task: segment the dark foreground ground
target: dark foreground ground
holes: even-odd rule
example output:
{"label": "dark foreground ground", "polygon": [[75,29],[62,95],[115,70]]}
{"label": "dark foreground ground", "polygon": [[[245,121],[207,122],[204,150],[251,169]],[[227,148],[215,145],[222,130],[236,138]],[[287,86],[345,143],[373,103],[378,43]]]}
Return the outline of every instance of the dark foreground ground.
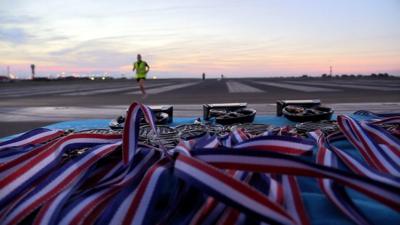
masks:
{"label": "dark foreground ground", "polygon": [[[0,83],[0,137],[2,137],[59,121],[74,119],[97,118],[110,118],[122,113],[131,102],[138,101],[148,104],[161,104],[180,105],[180,110],[198,105],[201,112],[201,104],[208,103],[239,102],[246,102],[257,106],[270,105],[281,99],[321,99],[322,103],[331,104],[342,103],[354,108],[357,104],[364,103],[363,107],[373,104],[375,110],[379,109],[379,103],[390,103],[390,107],[386,104],[385,110],[400,111],[399,105],[400,101],[400,79],[394,78],[375,79],[370,78],[354,79],[340,79],[336,78],[326,79],[319,78],[293,79],[240,79],[208,80],[186,79],[146,80],[146,86],[149,94],[147,98],[143,99],[134,80],[104,80],[92,81],[88,80],[62,81],[29,81],[10,83]],[[58,113],[63,116],[53,116]]]}

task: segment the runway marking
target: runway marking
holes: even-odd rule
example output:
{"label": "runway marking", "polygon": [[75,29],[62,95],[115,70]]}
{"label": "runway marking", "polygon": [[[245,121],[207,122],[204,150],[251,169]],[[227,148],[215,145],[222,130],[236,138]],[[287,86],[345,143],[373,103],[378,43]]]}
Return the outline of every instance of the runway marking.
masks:
{"label": "runway marking", "polygon": [[61,94],[61,96],[80,96],[91,95],[108,93],[117,92],[121,92],[134,89],[134,86],[130,86],[126,87],[124,86],[122,87],[112,88],[91,90],[85,91],[79,91],[71,93]]}
{"label": "runway marking", "polygon": [[265,92],[262,90],[257,88],[241,83],[234,81],[227,81],[226,84],[228,88],[229,93],[260,93]]}
{"label": "runway marking", "polygon": [[389,83],[386,81],[374,80],[366,80],[368,81],[360,80],[349,81],[345,80],[334,80],[332,81],[328,81],[331,83],[345,84],[345,85],[349,84],[350,85],[358,84],[370,86],[383,86],[393,88],[391,87],[398,88],[400,87],[400,82],[395,80]]}
{"label": "runway marking", "polygon": [[[170,91],[187,87],[191,86],[196,85],[201,82],[190,82],[188,83],[178,84],[161,87],[157,88],[147,89],[146,92],[148,94],[157,94]],[[125,94],[141,94],[141,90],[127,93]]]}
{"label": "runway marking", "polygon": [[[0,93],[1,97],[21,97],[41,95],[48,95],[71,96],[80,96],[101,94],[108,93],[118,92],[122,92],[130,90],[137,90],[139,89],[138,85],[131,83],[133,84],[114,85],[110,86],[104,85],[93,86],[79,85],[70,85],[72,86],[67,85],[53,86],[33,87],[29,87],[24,89],[4,91]],[[172,83],[168,82],[170,83],[160,84],[161,83],[149,85],[147,86],[152,87],[167,85]]]}
{"label": "runway marking", "polygon": [[287,81],[287,83],[304,84],[321,86],[334,87],[339,87],[357,89],[371,90],[384,91],[399,91],[400,89],[400,88],[385,87],[369,86],[365,85],[349,84],[328,83],[322,82],[317,82],[313,81],[309,82],[303,81]]}
{"label": "runway marking", "polygon": [[[78,86],[74,85],[75,86],[67,86],[68,90],[65,90],[66,86],[51,86],[33,87],[19,88],[16,90],[11,90],[7,92],[2,92],[1,94],[2,96],[13,97],[36,96],[35,95],[56,94],[65,93],[80,90],[87,90],[87,88],[83,88],[83,86],[82,85]],[[94,88],[90,89],[93,90],[93,89]],[[70,89],[72,88],[73,90]]]}
{"label": "runway marking", "polygon": [[[33,87],[26,88],[23,90],[14,90],[11,94],[9,93],[2,93],[2,96],[15,97],[35,96],[36,95],[46,95],[53,94],[51,95],[60,94],[76,93],[94,91],[105,88],[104,87],[104,85],[100,86],[92,87],[94,86],[78,85],[62,85],[58,86],[49,86],[37,87],[31,88]],[[126,88],[126,85],[121,86]]]}
{"label": "runway marking", "polygon": [[264,85],[277,87],[294,90],[305,92],[331,92],[342,91],[338,89],[324,88],[316,87],[300,85],[296,85],[283,83],[271,82],[258,81],[254,81],[254,83],[256,83]]}
{"label": "runway marking", "polygon": [[[64,94],[66,96],[85,95],[91,95],[108,93],[119,92],[124,92],[130,90],[138,90],[140,86],[136,85],[130,85],[126,87],[125,86],[121,87],[104,89],[100,90],[96,90],[83,92],[74,93]],[[150,87],[156,87],[170,84],[172,83],[166,83],[164,84],[157,84],[147,85]]]}

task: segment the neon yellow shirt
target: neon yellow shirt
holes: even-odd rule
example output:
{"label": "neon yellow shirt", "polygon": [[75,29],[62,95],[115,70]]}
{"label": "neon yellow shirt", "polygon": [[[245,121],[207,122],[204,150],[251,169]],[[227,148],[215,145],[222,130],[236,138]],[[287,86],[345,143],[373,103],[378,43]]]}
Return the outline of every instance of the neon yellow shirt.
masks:
{"label": "neon yellow shirt", "polygon": [[136,67],[136,77],[139,78],[146,78],[146,75],[148,71],[146,69],[147,65],[148,66],[147,62],[143,61],[139,62],[141,63],[137,62],[136,61],[133,65],[135,69]]}

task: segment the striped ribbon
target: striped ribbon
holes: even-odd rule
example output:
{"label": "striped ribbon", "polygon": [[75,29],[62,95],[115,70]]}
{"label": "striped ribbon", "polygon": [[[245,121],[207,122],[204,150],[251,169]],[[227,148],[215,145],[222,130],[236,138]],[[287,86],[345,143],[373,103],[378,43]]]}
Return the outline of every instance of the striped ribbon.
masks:
{"label": "striped ribbon", "polygon": [[287,175],[283,175],[282,178],[282,184],[284,192],[285,200],[285,207],[289,214],[290,214],[297,224],[306,225],[310,224],[310,223],[301,195],[300,189],[295,176]]}
{"label": "striped ribbon", "polygon": [[[208,197],[198,211],[191,220],[190,224],[215,224],[221,216],[224,211],[228,211],[233,214],[237,214],[237,210],[231,210],[224,204],[220,202],[216,199],[212,197]],[[243,171],[239,171],[227,170],[225,173],[240,181],[249,182],[250,178],[252,178],[252,174]],[[233,219],[234,221],[233,215],[226,215],[227,219],[233,223],[230,224],[234,224]],[[218,222],[222,224],[222,221]]]}
{"label": "striped ribbon", "polygon": [[[343,185],[339,184],[332,180],[323,178],[317,180],[321,188],[331,202],[343,213],[356,224],[372,224],[366,217],[357,207],[347,193]],[[318,164],[330,167],[337,168],[338,166],[337,164],[338,160],[332,151],[328,150],[325,146],[325,137],[321,131],[316,131],[319,136],[318,141],[318,150],[316,160]]]}
{"label": "striped ribbon", "polygon": [[388,118],[381,120],[380,120],[373,122],[367,123],[369,122],[361,122],[360,124],[363,129],[368,133],[370,137],[374,139],[374,141],[378,143],[378,144],[384,152],[396,162],[400,165],[400,143],[399,139],[390,134],[390,133],[381,127],[377,125],[395,123],[400,124],[400,117],[390,117],[392,118]]}
{"label": "striped ribbon", "polygon": [[[108,180],[104,180],[106,181],[101,183],[87,191],[76,196],[74,201],[69,204],[61,214],[63,215],[60,219],[60,224],[69,224],[73,225],[78,224],[83,224],[85,219],[89,217],[97,207],[104,207],[104,211],[109,205],[102,205],[102,203],[107,203],[122,189],[133,182],[139,183],[143,175],[148,169],[160,156],[157,152],[140,150],[136,153],[135,157],[131,163],[128,173],[119,178]],[[90,218],[95,221],[95,216]],[[115,212],[115,208],[111,209],[116,213]],[[115,207],[114,203],[113,207]]]}
{"label": "striped ribbon", "polygon": [[158,183],[164,172],[168,170],[167,164],[169,163],[169,159],[164,158],[152,166],[147,172],[140,184],[137,188],[121,205],[125,207],[124,209],[120,207],[121,212],[125,211],[126,213],[122,214],[116,213],[110,222],[110,224],[145,224],[145,219],[149,218],[148,211],[150,205],[155,195]]}
{"label": "striped ribbon", "polygon": [[[135,102],[131,104],[127,112],[123,134],[123,160],[126,165],[132,160],[134,155],[136,151],[138,141],[140,120],[141,115],[143,114],[146,122],[150,125],[158,140],[158,134],[151,109],[148,107],[140,103]],[[162,147],[162,145],[159,146]]]}
{"label": "striped ribbon", "polygon": [[[221,214],[216,224],[222,225],[226,225],[235,224],[239,223],[241,219],[245,217],[245,215],[240,212],[240,211],[236,209],[231,207],[227,207]],[[246,172],[242,171],[236,171],[234,177],[237,181],[238,180],[247,184],[249,183],[253,176],[253,173]]]}
{"label": "striped ribbon", "polygon": [[54,145],[55,141],[51,141],[43,145],[35,147],[36,148],[30,149],[27,153],[20,155],[10,160],[1,165],[0,166],[0,175],[4,177],[14,172],[18,169],[22,167],[31,161],[44,151]]}
{"label": "striped ribbon", "polygon": [[42,143],[53,139],[65,134],[65,132],[60,130],[53,130],[45,128],[38,128],[24,133],[16,137],[6,141],[2,142],[0,142],[0,150],[2,150],[13,147],[19,147],[27,145],[32,145]]}
{"label": "striped ribbon", "polygon": [[[105,188],[110,187],[113,189],[118,189],[119,193],[115,196],[107,206],[97,222],[100,224],[119,224],[116,222],[112,222],[110,221],[121,219],[120,215],[125,215],[126,212],[124,211],[126,202],[133,196],[129,196],[134,193],[137,187],[143,178],[144,175],[154,163],[160,159],[160,155],[157,151],[141,149],[136,154],[130,165],[128,173],[122,177],[117,179],[113,178],[107,179],[103,182],[99,184],[96,188],[101,190]],[[115,217],[117,213],[119,215],[116,217]]]}
{"label": "striped ribbon", "polygon": [[323,178],[330,178],[344,185],[348,186],[365,194],[370,197],[375,199],[399,211],[400,211],[400,196],[397,188],[391,185],[373,180],[336,169],[314,164],[297,157],[273,152],[260,151],[251,149],[237,149],[233,151],[230,149],[219,149],[218,151],[205,149],[192,151],[193,156],[203,161],[222,169],[236,169],[257,172],[280,173],[293,175],[308,176]]}
{"label": "striped ribbon", "polygon": [[338,116],[337,118],[339,127],[348,140],[359,150],[361,154],[368,164],[376,169],[381,172],[391,174],[395,176],[400,176],[400,160],[395,161],[395,159],[391,158],[391,155],[388,155],[368,134],[361,126],[357,121],[347,116]]}
{"label": "striped ribbon", "polygon": [[4,224],[15,224],[17,223],[28,215],[34,210],[43,204],[48,200],[54,197],[85,174],[86,171],[95,163],[100,159],[114,151],[122,143],[120,142],[103,145],[90,150],[80,157],[75,160],[72,160],[50,175],[40,184],[35,189],[31,194],[24,199],[22,199],[20,204],[15,207],[7,216],[4,221]]}
{"label": "striped ribbon", "polygon": [[50,200],[47,201],[40,209],[40,210],[35,218],[34,225],[39,225],[56,224],[56,222],[58,222],[57,218],[62,208],[73,194],[80,186],[85,180],[86,177],[89,172],[85,173],[83,173],[78,176],[73,183],[72,183],[66,188],[56,196]]}
{"label": "striped ribbon", "polygon": [[270,200],[265,196],[244,183],[238,181],[215,168],[205,163],[190,157],[180,154],[177,158],[175,164],[175,171],[176,175],[191,184],[201,188],[202,191],[229,205],[251,214],[263,221],[281,224],[293,224],[294,222],[290,215],[280,206]]}
{"label": "striped ribbon", "polygon": [[375,180],[400,188],[400,178],[392,176],[392,175],[380,172],[373,168],[366,165],[349,154],[337,147],[334,143],[346,140],[344,137],[336,134],[331,134],[326,137],[326,144],[330,150],[334,152],[349,169],[355,173],[369,178]]}
{"label": "striped ribbon", "polygon": [[32,182],[50,171],[60,163],[62,154],[72,149],[92,147],[93,146],[101,144],[113,143],[120,140],[120,135],[87,134],[75,134],[64,137],[47,148],[42,150],[41,152],[15,171],[12,173],[4,177],[0,182],[0,205],[5,205],[8,201],[16,196],[29,186]]}
{"label": "striped ribbon", "polygon": [[312,150],[315,144],[313,141],[287,136],[278,136],[272,135],[270,136],[262,136],[250,139],[234,146],[235,149],[247,148],[251,148],[257,150],[267,151],[280,153],[284,154],[299,155],[308,155],[312,154]]}

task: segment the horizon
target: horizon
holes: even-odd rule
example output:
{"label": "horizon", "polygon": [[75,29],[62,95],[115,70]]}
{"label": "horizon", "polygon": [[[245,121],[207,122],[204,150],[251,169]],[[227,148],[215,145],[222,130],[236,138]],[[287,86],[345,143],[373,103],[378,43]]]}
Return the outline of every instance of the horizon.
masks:
{"label": "horizon", "polygon": [[217,77],[223,74],[227,77],[250,77],[292,76],[329,74],[329,66],[333,67],[333,74],[356,74],[388,73],[396,76],[400,75],[400,2],[395,0],[380,1],[368,0],[354,0],[300,1],[290,0],[284,2],[275,0],[243,2],[239,1],[167,1],[155,0],[145,4],[139,1],[67,1],[47,1],[8,0],[0,2],[0,37],[0,75],[6,75],[8,65],[11,73],[19,78],[30,78],[30,64],[35,64],[37,76],[64,74],[110,74],[132,76],[131,65],[136,58],[136,54],[140,53],[151,66],[150,78],[154,76],[161,78],[191,77],[196,78],[204,72],[211,77]]}

